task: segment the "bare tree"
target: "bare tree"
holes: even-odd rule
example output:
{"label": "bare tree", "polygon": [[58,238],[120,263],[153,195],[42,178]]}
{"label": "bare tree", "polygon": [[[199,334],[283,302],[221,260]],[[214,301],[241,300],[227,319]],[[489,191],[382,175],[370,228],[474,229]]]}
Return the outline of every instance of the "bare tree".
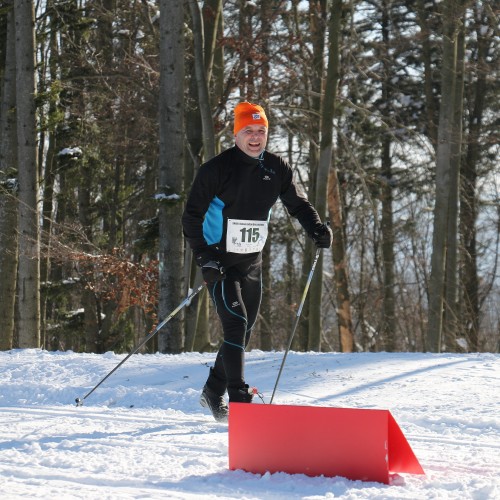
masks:
{"label": "bare tree", "polygon": [[[394,269],[395,265],[394,244],[395,237],[394,233],[393,210],[393,181],[392,166],[393,160],[391,153],[392,138],[387,127],[382,135],[381,144],[381,185],[380,189],[381,207],[381,220],[380,225],[382,240],[383,292],[383,310],[380,333],[383,346],[387,351],[394,351],[396,347],[396,334],[395,299],[394,292],[395,282]],[[390,103],[391,97],[391,88],[389,81],[392,76],[390,50],[390,5],[382,2],[381,22],[382,34],[382,64],[383,70],[382,93],[382,99],[384,103]]]}
{"label": "bare tree", "polygon": [[0,298],[0,351],[13,348],[14,318],[14,313],[18,251],[17,246],[17,231],[13,230],[17,225],[17,202],[15,196],[17,189],[17,150],[15,113],[16,85],[15,45],[14,28],[14,14],[13,5],[11,2],[6,18],[4,67],[0,72],[3,76],[2,81],[0,109],[0,250]]}
{"label": "bare tree", "polygon": [[473,11],[474,19],[473,28],[477,39],[476,46],[473,51],[475,78],[469,89],[469,109],[467,126],[468,134],[465,142],[466,146],[461,167],[460,178],[460,221],[459,225],[462,244],[460,254],[462,285],[461,296],[462,332],[468,343],[470,349],[474,351],[480,350],[480,278],[478,274],[478,257],[477,224],[479,209],[478,181],[481,175],[479,166],[481,162],[482,151],[488,151],[488,145],[485,141],[485,115],[487,107],[488,97],[496,80],[490,76],[494,73],[495,20],[493,12],[475,4]]}
{"label": "bare tree", "polygon": [[[321,102],[323,93],[325,61],[325,43],[328,13],[326,0],[309,0],[309,42],[312,48],[312,54],[308,53],[311,59],[307,74],[303,76],[306,92],[308,118],[306,122],[309,142],[309,184],[308,197],[315,203],[316,199],[317,179],[317,172],[320,152],[318,142],[321,132],[320,128]],[[319,327],[309,324],[309,317],[319,318],[321,303],[317,302],[317,294],[311,291],[304,304],[303,312],[297,335],[293,345],[294,348],[306,350],[308,347],[310,334],[321,335],[319,331],[311,331]],[[313,262],[314,254],[314,245],[311,239],[307,238],[305,243],[301,283],[301,289],[303,289]],[[318,271],[318,276],[323,271],[320,264]],[[321,188],[327,188],[325,183]],[[319,214],[323,218],[324,212]]]}
{"label": "bare tree", "polygon": [[18,299],[18,325],[19,347],[40,347],[40,275],[39,246],[38,167],[36,133],[35,74],[34,3],[30,0],[14,0],[16,35],[16,89],[17,135],[19,174],[19,216],[18,220],[19,240]]}
{"label": "bare tree", "polygon": [[[203,23],[200,9],[196,0],[189,0],[189,5],[193,26],[194,52],[194,63],[198,94],[198,104],[200,112],[202,125],[203,145],[205,158],[209,159],[215,156],[215,132],[210,103],[208,82],[211,71],[211,65],[205,64],[204,36]],[[210,51],[207,55],[210,57]]]}
{"label": "bare tree", "polygon": [[457,170],[459,166],[457,162],[453,162],[453,142],[457,140],[455,133],[455,121],[456,92],[460,91],[457,87],[457,49],[459,29],[459,22],[464,10],[464,0],[444,0],[443,5],[443,22],[442,85],[438,132],[438,140],[436,162],[436,186],[434,216],[433,249],[431,263],[431,275],[429,289],[428,349],[440,353],[443,342],[442,333],[443,325],[443,309],[445,305],[446,279],[447,247],[450,243],[447,239],[450,224],[454,224],[456,220],[450,219],[450,201],[459,197],[454,193],[452,197],[453,190],[458,190],[458,185],[452,181],[458,178]]}
{"label": "bare tree", "polygon": [[[212,107],[213,101],[210,95],[210,85],[213,72],[213,65],[219,20],[222,14],[222,0],[214,0],[204,3],[203,10],[203,16],[197,1],[188,0],[192,24],[192,30],[196,91],[193,97],[198,106],[193,106],[192,120],[201,120],[201,137],[202,153],[198,161],[207,160],[215,156],[217,152],[217,145]],[[186,347],[189,351],[195,348],[202,350],[210,347],[210,333],[208,325],[208,318],[209,304],[207,290],[203,291],[193,302],[194,310],[190,312],[188,325],[191,331],[186,332]],[[188,259],[190,274],[194,274],[194,286],[198,286],[202,282],[201,270],[193,264],[191,250],[187,248],[186,255]],[[192,131],[191,135],[197,134],[197,131]],[[188,168],[190,174],[194,169]],[[193,177],[189,174],[188,179]]]}
{"label": "bare tree", "polygon": [[458,236],[459,198],[459,179],[463,140],[462,135],[464,80],[465,47],[464,28],[463,23],[460,23],[458,29],[456,55],[456,72],[453,110],[451,155],[450,162],[451,167],[450,186],[450,194],[448,214],[448,225],[446,239],[447,243],[446,256],[446,266],[443,321],[442,335],[444,344],[448,350],[455,350],[457,345],[457,335],[461,321],[460,316],[462,309],[458,303],[458,248],[459,244]]}
{"label": "bare tree", "polygon": [[[344,224],[342,214],[342,202],[339,185],[337,168],[332,163],[333,129],[333,119],[336,108],[335,104],[339,79],[340,67],[340,35],[342,23],[342,12],[343,4],[342,0],[334,0],[331,7],[329,31],[330,35],[328,64],[325,95],[322,110],[322,132],[320,150],[320,159],[317,180],[318,187],[324,183],[328,185],[327,199],[333,234],[332,254],[334,266],[334,279],[336,292],[337,310],[337,318],[339,333],[339,341],[342,352],[352,352],[354,348],[354,335],[352,325],[351,309],[344,232]],[[323,202],[317,198],[317,207],[323,212],[326,208]]]}
{"label": "bare tree", "polygon": [[[270,225],[269,240],[263,251],[262,278],[263,292],[259,317],[263,320],[258,323],[258,329],[260,344],[260,348],[264,350],[272,350],[273,346],[273,330],[270,319],[272,314],[272,300],[271,285],[272,281],[271,264],[272,260],[271,249],[273,234],[273,225]],[[262,45],[261,54],[262,61],[261,68],[261,99],[267,103],[269,98],[270,88],[270,42],[271,22],[273,18],[272,5],[268,2],[262,2],[259,15],[261,20],[262,30],[262,34],[261,41]],[[272,118],[271,114],[272,110],[268,109],[268,115]]]}
{"label": "bare tree", "polygon": [[[182,234],[181,219],[183,207],[181,196],[184,190],[184,177],[183,173],[184,155],[184,3],[173,0],[160,0],[160,90],[159,113],[160,124],[159,179],[159,188],[162,196],[160,201],[159,216],[160,240],[159,246],[160,276],[159,317],[163,318],[182,301],[183,287],[182,275],[184,248]],[[178,314],[159,333],[158,345],[160,352],[178,353],[182,351],[184,342],[182,324],[182,314]]]}

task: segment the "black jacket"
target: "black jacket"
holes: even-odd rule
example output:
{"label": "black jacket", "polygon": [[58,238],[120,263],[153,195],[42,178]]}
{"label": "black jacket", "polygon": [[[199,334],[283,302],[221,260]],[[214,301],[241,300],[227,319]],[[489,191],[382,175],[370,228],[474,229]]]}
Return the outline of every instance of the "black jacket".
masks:
{"label": "black jacket", "polygon": [[202,255],[209,259],[219,260],[225,267],[244,261],[253,260],[261,254],[238,254],[226,252],[226,238],[227,218],[264,221],[269,219],[271,209],[279,197],[292,217],[296,218],[310,236],[321,221],[319,215],[293,180],[293,172],[288,163],[278,156],[265,151],[260,159],[252,158],[234,146],[201,165],[191,188],[182,219],[184,234],[196,257]]}

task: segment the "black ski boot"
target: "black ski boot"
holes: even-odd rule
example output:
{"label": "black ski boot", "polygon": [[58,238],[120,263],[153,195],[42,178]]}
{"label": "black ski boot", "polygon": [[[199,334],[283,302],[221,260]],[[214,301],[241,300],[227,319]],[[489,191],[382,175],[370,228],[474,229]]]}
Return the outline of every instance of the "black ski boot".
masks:
{"label": "black ski boot", "polygon": [[228,407],[222,395],[219,395],[213,391],[205,384],[202,393],[200,397],[200,404],[204,407],[210,409],[216,421],[221,422],[228,422]]}
{"label": "black ski boot", "polygon": [[243,385],[245,386],[239,387],[228,387],[229,402],[251,403],[253,399],[254,394],[256,393],[256,389],[252,388],[247,384]]}
{"label": "black ski boot", "polygon": [[223,397],[226,390],[226,381],[217,377],[212,367],[210,369],[210,373],[206,383],[203,388],[200,398],[200,405],[210,410],[216,421],[221,422],[228,422],[228,406]]}

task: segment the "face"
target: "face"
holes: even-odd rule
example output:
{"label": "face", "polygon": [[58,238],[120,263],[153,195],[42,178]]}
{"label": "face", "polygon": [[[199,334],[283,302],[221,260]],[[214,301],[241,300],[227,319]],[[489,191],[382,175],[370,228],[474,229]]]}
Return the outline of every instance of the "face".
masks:
{"label": "face", "polygon": [[263,125],[248,125],[238,132],[235,137],[235,143],[243,152],[252,157],[258,157],[265,148],[267,141],[267,128]]}

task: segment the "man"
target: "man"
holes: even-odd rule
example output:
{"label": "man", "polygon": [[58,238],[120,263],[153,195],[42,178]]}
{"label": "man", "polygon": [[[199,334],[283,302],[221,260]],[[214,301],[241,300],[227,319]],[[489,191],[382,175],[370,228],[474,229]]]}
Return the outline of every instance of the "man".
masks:
{"label": "man", "polygon": [[262,252],[267,236],[270,211],[279,197],[291,215],[297,219],[319,248],[329,248],[332,241],[332,233],[328,226],[321,223],[319,215],[293,180],[291,167],[281,158],[265,150],[268,136],[268,120],[262,106],[242,101],[234,109],[234,127],[235,145],[202,165],[193,183],[182,219],[184,234],[193,251],[197,263],[200,267],[223,328],[224,339],[202,392],[200,404],[209,408],[217,421],[227,421],[229,409],[223,397],[227,389],[230,402],[251,403],[254,394],[244,379],[244,352],[259,311],[262,293],[261,273],[262,269]]}

